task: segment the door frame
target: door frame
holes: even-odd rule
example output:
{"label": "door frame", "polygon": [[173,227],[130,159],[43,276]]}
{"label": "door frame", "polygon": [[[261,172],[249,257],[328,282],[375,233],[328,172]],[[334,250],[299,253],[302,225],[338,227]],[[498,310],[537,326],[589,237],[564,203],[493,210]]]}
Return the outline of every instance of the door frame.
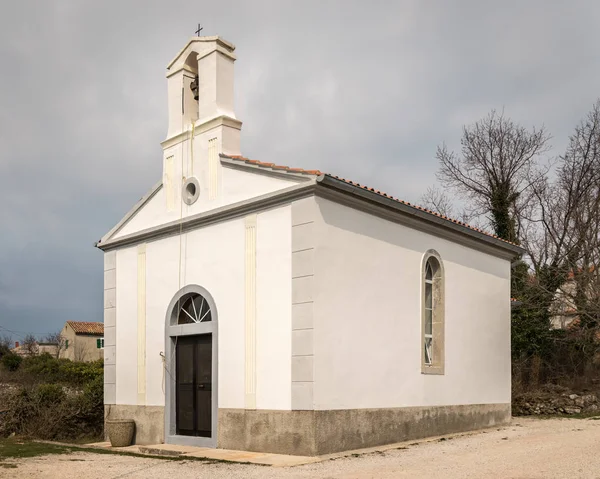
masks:
{"label": "door frame", "polygon": [[[198,285],[188,285],[178,291],[169,304],[167,311],[165,325],[165,349],[164,366],[165,388],[165,431],[164,436],[166,444],[173,444],[217,448],[218,404],[218,316],[216,307],[213,299],[206,289]],[[176,346],[177,338],[183,336],[201,335],[212,334],[212,384],[211,407],[211,437],[185,436],[176,434]],[[189,293],[196,293],[201,295],[208,301],[211,311],[211,321],[191,324],[177,325],[177,318],[178,312],[175,307],[180,298]]]}

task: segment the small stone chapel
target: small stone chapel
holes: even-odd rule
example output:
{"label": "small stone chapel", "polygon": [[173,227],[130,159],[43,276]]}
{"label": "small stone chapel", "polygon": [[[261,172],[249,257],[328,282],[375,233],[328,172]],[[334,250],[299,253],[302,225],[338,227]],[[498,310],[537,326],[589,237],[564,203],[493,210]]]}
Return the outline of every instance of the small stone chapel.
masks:
{"label": "small stone chapel", "polygon": [[168,131],[161,148],[163,169],[162,179],[95,245],[104,252],[104,304],[105,416],[136,421],[136,444],[166,443],[300,455],[317,455],[505,424],[511,419],[510,294],[511,261],[522,252],[521,248],[473,227],[410,204],[372,188],[316,170],[301,169],[248,159],[240,155],[241,123],[234,111],[234,45],[215,36],[192,38],[167,66],[168,104]]}

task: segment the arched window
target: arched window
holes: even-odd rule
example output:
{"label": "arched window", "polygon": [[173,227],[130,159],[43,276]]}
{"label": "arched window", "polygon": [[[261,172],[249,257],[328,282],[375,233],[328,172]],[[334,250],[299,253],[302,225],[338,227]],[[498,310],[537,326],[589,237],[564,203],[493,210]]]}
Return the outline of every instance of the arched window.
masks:
{"label": "arched window", "polygon": [[197,293],[190,293],[185,295],[178,301],[177,306],[178,310],[177,315],[177,324],[190,324],[204,322],[208,322],[212,320],[211,313],[211,309],[208,301],[201,295]]}
{"label": "arched window", "polygon": [[422,337],[421,342],[422,372],[432,374],[444,374],[444,278],[442,260],[437,252],[430,250],[424,255],[422,277]]}

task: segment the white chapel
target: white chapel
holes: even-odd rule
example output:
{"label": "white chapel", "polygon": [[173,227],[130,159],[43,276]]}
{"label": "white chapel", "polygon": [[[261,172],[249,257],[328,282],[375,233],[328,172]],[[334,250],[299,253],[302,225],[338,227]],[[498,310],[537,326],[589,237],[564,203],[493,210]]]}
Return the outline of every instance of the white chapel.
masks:
{"label": "white chapel", "polygon": [[317,455],[505,424],[511,419],[510,290],[511,261],[523,251],[519,247],[484,232],[351,181],[324,173],[247,159],[240,154],[241,124],[234,111],[234,45],[219,37],[198,37],[191,39],[167,66],[168,102],[168,133],[162,144],[163,177],[96,245],[104,252],[105,415],[109,418],[135,419],[137,444],[167,443],[302,455]]}

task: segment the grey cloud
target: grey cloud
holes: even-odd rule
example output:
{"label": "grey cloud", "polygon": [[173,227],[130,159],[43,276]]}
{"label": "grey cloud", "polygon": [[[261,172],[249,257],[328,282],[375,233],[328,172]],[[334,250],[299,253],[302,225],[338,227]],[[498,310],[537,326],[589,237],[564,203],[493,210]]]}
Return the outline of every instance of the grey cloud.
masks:
{"label": "grey cloud", "polygon": [[367,183],[414,203],[435,179],[435,147],[443,141],[456,148],[462,124],[475,121],[491,108],[504,108],[507,114],[525,125],[545,125],[553,135],[554,155],[561,152],[573,127],[599,95],[596,84],[600,71],[595,35],[600,9],[596,2],[499,2],[277,1],[225,2],[137,1],[36,1],[3,2],[0,18],[0,257],[0,327],[44,333],[58,328],[68,319],[101,320],[102,258],[93,245],[161,175],[161,142],[166,132],[166,65],[202,21],[205,35],[219,34],[237,45],[236,82],[236,113],[243,123],[242,151],[247,157],[307,168],[317,168]]}

